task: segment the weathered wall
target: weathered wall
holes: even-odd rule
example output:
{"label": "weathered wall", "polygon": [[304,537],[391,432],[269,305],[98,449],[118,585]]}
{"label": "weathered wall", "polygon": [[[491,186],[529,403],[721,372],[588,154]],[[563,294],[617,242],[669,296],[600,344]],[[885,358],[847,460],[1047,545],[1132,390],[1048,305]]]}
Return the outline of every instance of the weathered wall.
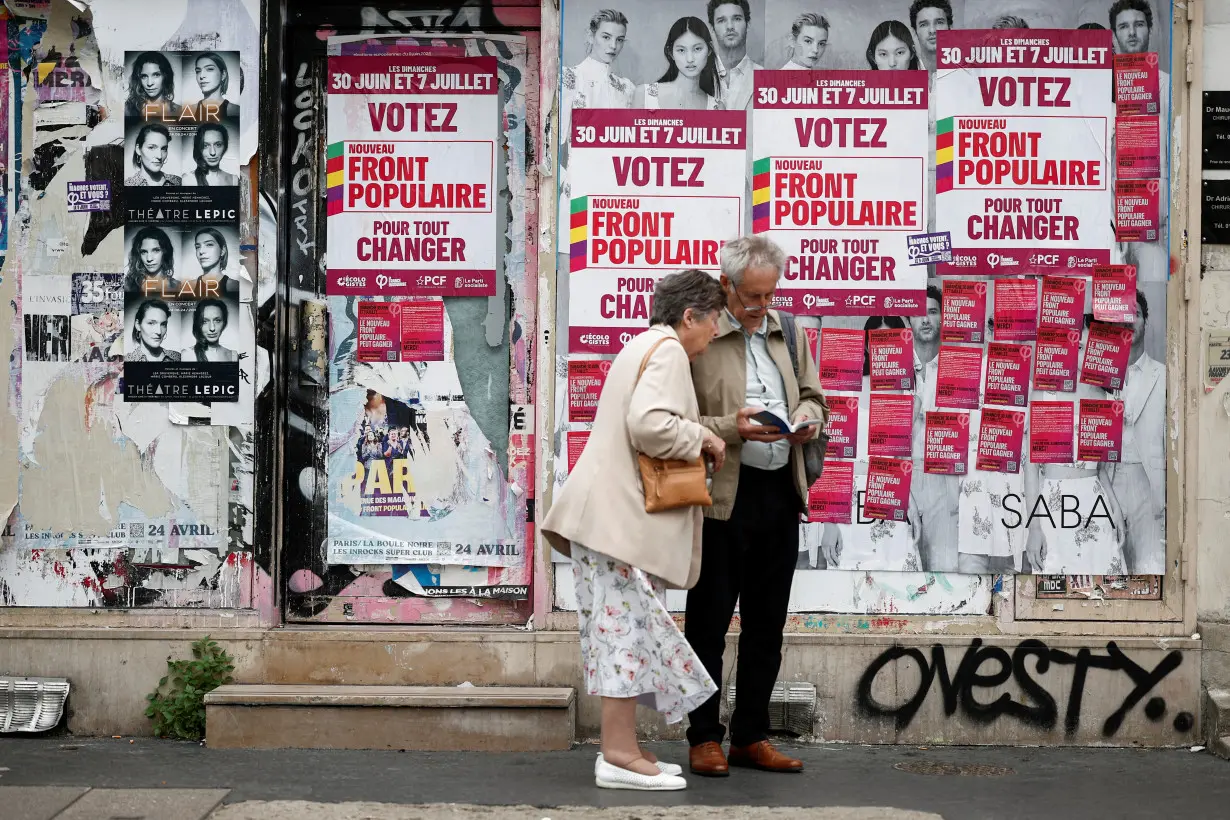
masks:
{"label": "weathered wall", "polygon": [[[788,635],[781,680],[815,683],[819,695],[812,739],[858,743],[1180,746],[1197,742],[1200,659],[1198,643],[1190,640],[1063,638],[1025,640],[1002,637],[915,638],[903,647],[899,636],[876,634],[834,634],[822,636]],[[211,632],[236,658],[238,683],[369,684],[572,686],[579,692],[578,738],[597,738],[601,702],[585,694],[576,634],[503,631],[397,632],[258,631],[239,629]],[[68,730],[80,734],[149,734],[142,697],[165,671],[166,656],[184,657],[201,630],[127,630],[106,635],[91,629],[55,630],[12,630],[0,645],[0,668],[19,668],[37,674],[69,676],[74,688],[68,704]],[[666,727],[650,712],[641,712],[641,732],[652,737],[681,738],[681,726]],[[737,638],[731,638],[727,668],[732,670]]]}
{"label": "weathered wall", "polygon": [[[269,598],[269,584],[258,581],[253,556],[253,395],[268,376],[267,357],[254,354],[252,285],[257,275],[257,221],[254,203],[260,6],[257,0],[207,0],[150,4],[136,0],[97,0],[85,4],[52,0],[45,19],[0,17],[8,59],[0,89],[0,124],[7,183],[7,238],[0,301],[11,312],[0,321],[0,348],[9,352],[10,378],[0,383],[0,505],[8,523],[0,544],[0,607],[251,607]],[[69,315],[74,273],[125,273],[124,138],[125,52],[136,51],[235,51],[241,55],[235,95],[244,111],[236,153],[240,180],[239,244],[230,257],[244,294],[233,335],[242,353],[239,403],[214,405],[212,423],[194,423],[167,403],[126,403],[121,395],[123,314]],[[61,317],[72,339],[61,353],[30,350],[28,318]],[[87,180],[110,183],[110,206],[87,213],[69,209],[69,185]]]}

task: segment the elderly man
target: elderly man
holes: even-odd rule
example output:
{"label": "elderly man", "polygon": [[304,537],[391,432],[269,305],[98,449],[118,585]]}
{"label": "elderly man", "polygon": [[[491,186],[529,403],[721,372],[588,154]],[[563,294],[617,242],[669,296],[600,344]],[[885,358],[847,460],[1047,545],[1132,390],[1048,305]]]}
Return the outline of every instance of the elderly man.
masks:
{"label": "elderly man", "polygon": [[706,353],[693,362],[692,371],[702,422],[727,443],[726,463],[713,479],[713,505],[704,515],[701,573],[697,584],[688,594],[685,634],[712,678],[720,684],[726,636],[737,601],[740,605],[741,629],[736,675],[737,701],[732,719],[729,762],[720,747],[727,729],[719,722],[720,692],[690,714],[689,739],[691,772],[704,776],[727,776],[731,765],[785,772],[801,772],[803,763],[778,752],[767,741],[769,699],[780,667],[783,632],[799,543],[800,513],[805,509],[807,488],[801,446],[822,428],[813,425],[790,435],[768,433],[750,417],[765,408],[796,424],[805,418],[827,421],[828,409],[803,332],[795,332],[796,359],[792,361],[780,314],[769,309],[785,262],[784,252],[769,239],[757,235],[728,242],[721,251],[721,283],[727,294],[727,308],[720,317],[718,335]]}

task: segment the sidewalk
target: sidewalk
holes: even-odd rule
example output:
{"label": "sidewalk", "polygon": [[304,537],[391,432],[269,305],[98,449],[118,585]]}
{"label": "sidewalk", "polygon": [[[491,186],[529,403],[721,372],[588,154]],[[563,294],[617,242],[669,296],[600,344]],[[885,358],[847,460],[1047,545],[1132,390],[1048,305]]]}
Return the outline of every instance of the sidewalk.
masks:
{"label": "sidewalk", "polygon": [[[698,820],[715,817],[755,820],[862,820],[866,818],[971,820],[989,818],[1149,818],[1163,816],[1222,817],[1230,804],[1230,763],[1189,751],[967,747],[957,748],[810,746],[790,748],[807,763],[803,775],[782,775],[736,770],[727,780],[690,777],[687,791],[659,794],[606,791],[593,787],[594,745],[549,754],[496,754],[284,750],[262,751],[211,750],[200,745],[147,739],[79,739],[62,737],[0,739],[0,816],[6,820],[109,820],[299,820],[446,820]],[[656,743],[650,747],[665,760],[686,763],[685,745]]]}

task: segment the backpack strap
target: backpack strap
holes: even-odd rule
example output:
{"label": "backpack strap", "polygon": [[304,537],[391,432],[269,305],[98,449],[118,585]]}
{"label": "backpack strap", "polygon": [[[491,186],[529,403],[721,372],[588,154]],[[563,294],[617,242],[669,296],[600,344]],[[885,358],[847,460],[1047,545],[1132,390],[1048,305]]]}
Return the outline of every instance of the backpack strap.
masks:
{"label": "backpack strap", "polygon": [[800,377],[797,338],[797,329],[794,314],[779,310],[777,313],[791,360],[797,384]]}

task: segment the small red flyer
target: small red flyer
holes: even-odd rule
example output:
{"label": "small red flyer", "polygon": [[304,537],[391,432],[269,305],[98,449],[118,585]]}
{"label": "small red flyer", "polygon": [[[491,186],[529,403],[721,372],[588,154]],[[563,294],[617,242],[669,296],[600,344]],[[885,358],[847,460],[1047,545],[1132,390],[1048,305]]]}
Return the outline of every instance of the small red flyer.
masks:
{"label": "small red flyer", "polygon": [[858,396],[828,396],[830,414],[824,431],[829,437],[827,452],[836,458],[854,459],[858,457],[857,447],[858,437]]}
{"label": "small red flyer", "polygon": [[864,343],[865,331],[853,329],[822,328],[820,338],[819,380],[824,390],[852,390],[856,391],[861,390],[864,359]]}
{"label": "small red flyer", "polygon": [[980,384],[982,373],[982,348],[970,346],[942,345],[938,357],[936,388],[936,407],[962,409],[978,409],[980,401]]}
{"label": "small red flyer", "polygon": [[852,509],[854,470],[854,462],[834,460],[826,462],[821,477],[809,488],[808,501],[808,521],[812,523],[829,523],[852,524]]}
{"label": "small red flyer", "polygon": [[1080,403],[1080,418],[1077,442],[1077,457],[1079,461],[1098,462],[1120,462],[1122,448],[1124,402],[1115,400],[1082,399]]}
{"label": "small red flyer", "polygon": [[1087,283],[1085,277],[1055,276],[1045,276],[1042,281],[1042,290],[1039,328],[1074,329],[1079,330],[1083,327],[1084,317],[1085,294]]}
{"label": "small red flyer", "polygon": [[444,305],[442,301],[359,301],[357,312],[357,332],[356,359],[361,362],[419,362],[444,360]]}
{"label": "small red flyer", "polygon": [[992,408],[985,408],[981,412],[976,468],[983,471],[1009,473],[1015,474],[1020,472],[1025,422],[1025,412]]}
{"label": "small red flyer", "polygon": [[1094,319],[1100,321],[1123,323],[1133,323],[1136,315],[1136,267],[1132,265],[1100,265],[1093,268],[1093,289],[1092,298]]}
{"label": "small red flyer", "polygon": [[1032,348],[1026,344],[1006,344],[995,342],[988,345],[986,373],[984,391],[984,403],[1012,407],[1025,407],[1028,403],[1030,374],[1032,367]]}
{"label": "small red flyer", "polygon": [[872,456],[892,458],[910,458],[912,454],[913,422],[914,412],[914,396],[909,394],[888,394],[880,393],[870,395],[869,414],[868,455]]}
{"label": "small red flyer", "polygon": [[863,516],[867,518],[892,521],[906,521],[913,464],[909,459],[899,459],[874,457],[870,459],[863,503]]}
{"label": "small red flyer", "polygon": [[1139,180],[1133,179],[1118,179],[1116,183],[1115,210],[1116,242],[1153,242],[1159,239],[1161,212],[1161,182],[1156,179]]}
{"label": "small red flyer", "polygon": [[994,338],[1000,342],[1025,341],[1033,341],[1036,337],[1039,307],[1038,280],[1032,279],[1007,279],[997,280],[994,285]]}
{"label": "small red flyer", "polygon": [[580,360],[570,359],[568,363],[568,421],[573,422],[593,422],[599,399],[611,362],[604,360]]}
{"label": "small red flyer", "polygon": [[1090,326],[1079,382],[1113,390],[1122,389],[1130,355],[1130,350],[1133,338],[1133,329],[1095,322]]}
{"label": "small red flyer", "polygon": [[1160,115],[1160,103],[1158,66],[1159,58],[1156,52],[1120,54],[1114,56],[1114,70],[1115,98],[1118,117],[1124,117],[1146,115]]}
{"label": "small red flyer", "polygon": [[1137,116],[1125,117],[1121,116],[1116,119],[1115,130],[1116,159],[1117,169],[1116,179],[1160,179],[1161,159],[1159,116]]}
{"label": "small red flyer", "polygon": [[870,386],[873,391],[894,390],[912,390],[914,385],[914,346],[913,334],[910,329],[890,329],[874,329],[868,332],[868,343],[870,363]]}
{"label": "small red flyer", "polygon": [[810,327],[805,327],[803,331],[806,337],[813,362],[818,363],[819,359],[818,357],[819,329]]}
{"label": "small red flyer", "polygon": [[571,431],[566,434],[567,462],[568,472],[571,473],[583,451],[590,435],[589,431]]}
{"label": "small red flyer", "polygon": [[983,342],[985,338],[987,283],[982,281],[944,280],[942,294],[941,341],[969,344]]}
{"label": "small red flyer", "polygon": [[1080,332],[1073,329],[1040,328],[1034,356],[1034,370],[1033,383],[1036,390],[1067,392],[1074,392],[1077,385]]}
{"label": "small red flyer", "polygon": [[1033,403],[1030,409],[1029,432],[1030,443],[1029,454],[1031,463],[1059,463],[1068,464],[1073,462],[1073,448],[1075,432],[1074,403],[1067,401],[1058,402],[1038,401]]}
{"label": "small red flyer", "polygon": [[924,472],[932,474],[957,475],[965,475],[968,471],[969,432],[970,414],[966,412],[933,412],[926,412],[924,448]]}

